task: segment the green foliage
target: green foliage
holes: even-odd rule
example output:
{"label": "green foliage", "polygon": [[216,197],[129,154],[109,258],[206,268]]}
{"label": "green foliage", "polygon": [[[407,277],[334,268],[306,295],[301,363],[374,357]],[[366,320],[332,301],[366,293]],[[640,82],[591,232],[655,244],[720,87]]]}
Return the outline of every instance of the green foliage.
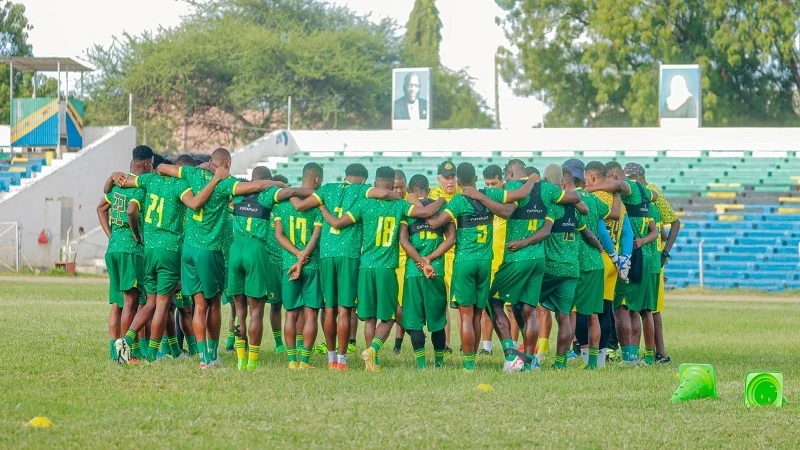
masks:
{"label": "green foliage", "polygon": [[235,133],[238,139],[250,140],[271,129],[286,126],[286,106],[289,95],[293,99],[292,126],[311,128],[389,128],[387,100],[391,93],[391,68],[399,58],[394,24],[386,20],[376,25],[344,8],[333,8],[320,1],[280,0],[216,0],[200,4],[176,29],[162,30],[156,35],[125,36],[111,48],[95,48],[89,54],[91,61],[103,69],[91,84],[87,121],[97,123],[107,120],[120,121],[121,111],[127,111],[127,92],[133,93],[135,102],[134,124],[138,126],[139,138],[159,147],[174,148],[173,131],[188,121],[214,135]]}
{"label": "green foliage", "polygon": [[400,53],[401,61],[405,67],[432,67],[432,128],[485,128],[493,126],[493,119],[488,113],[488,108],[484,99],[473,89],[473,80],[465,70],[455,71],[443,66],[440,59],[440,49],[442,24],[434,0],[416,0],[406,26],[406,32],[403,38]]}
{"label": "green foliage", "polygon": [[[32,47],[27,41],[29,32],[32,28],[25,16],[25,5],[3,0],[0,4],[0,56],[6,57],[11,56],[32,56]],[[10,98],[9,87],[9,65],[4,63],[0,67],[0,123],[8,124],[10,119],[9,114],[10,110],[9,105]],[[24,74],[15,70],[14,77],[14,96],[26,96],[31,90],[31,80],[32,74]]]}
{"label": "green foliage", "polygon": [[[33,28],[25,16],[25,5],[8,1],[1,1],[0,6],[0,57],[19,56],[26,57],[33,56],[32,47],[27,41],[29,31]],[[57,80],[40,74],[36,75],[30,72],[22,72],[14,70],[14,98],[21,98],[32,97],[34,90],[34,80],[36,84],[36,93],[38,97],[55,97],[57,89]],[[10,122],[9,68],[9,64],[0,64],[0,123],[6,124]]]}
{"label": "green foliage", "polygon": [[546,102],[552,109],[547,118],[547,123],[558,126],[653,126],[657,124],[658,64],[698,63],[702,68],[703,125],[786,125],[799,123],[792,100],[800,86],[800,62],[792,40],[796,36],[800,2],[764,0],[748,2],[728,0],[649,2],[641,0],[548,0],[530,1],[496,0],[507,11],[503,24],[511,43],[519,49],[517,56],[507,52],[501,57],[504,78],[510,81],[518,93],[529,95],[544,91]]}
{"label": "green foliage", "polygon": [[439,52],[441,40],[441,33],[442,23],[439,17],[439,12],[435,5],[435,0],[416,0],[406,26],[406,31],[403,37],[400,54],[401,60],[406,66],[414,67],[427,67],[438,68],[441,64]]}

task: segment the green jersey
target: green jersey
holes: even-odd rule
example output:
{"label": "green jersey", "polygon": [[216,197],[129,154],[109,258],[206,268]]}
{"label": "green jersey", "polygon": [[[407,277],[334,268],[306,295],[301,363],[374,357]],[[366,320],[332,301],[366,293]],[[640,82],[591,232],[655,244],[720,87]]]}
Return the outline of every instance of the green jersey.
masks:
{"label": "green jersey", "polygon": [[[424,219],[413,219],[409,218],[400,222],[407,224],[408,230],[409,240],[411,244],[417,251],[423,257],[433,253],[444,240],[444,227],[437,229],[431,228]],[[405,278],[419,277],[424,275],[411,258],[407,258],[405,270]],[[434,269],[435,275],[440,277],[444,277],[444,258],[443,256],[431,261],[431,264]],[[427,206],[435,201],[429,198],[425,198],[421,200],[422,205]],[[437,214],[441,213],[445,210],[443,204]]]}
{"label": "green jersey", "polygon": [[262,192],[243,196],[234,196],[233,231],[234,241],[245,239],[254,238],[263,241],[264,245],[267,245],[270,232],[272,232],[274,241],[274,227],[271,222],[272,211],[276,203],[278,203],[277,196],[280,190],[276,187],[272,187]]}
{"label": "green jersey", "polygon": [[[578,224],[577,231],[587,228],[596,236],[598,236],[599,224],[600,219],[606,219],[610,213],[609,207],[595,195],[586,192],[582,189],[575,190],[580,194],[583,202],[589,210],[589,213],[585,215],[578,214],[577,217]],[[582,237],[578,237],[580,272],[599,270],[604,268],[602,257],[602,253],[594,247],[588,244]]]}
{"label": "green jersey", "polygon": [[148,173],[136,177],[135,182],[137,187],[143,188],[146,192],[146,199],[143,211],[143,234],[145,248],[154,248],[178,251],[182,244],[184,225],[184,217],[190,209],[185,206],[181,199],[185,194],[192,191],[185,180],[159,175],[155,173]]}
{"label": "green jersey", "polygon": [[[292,206],[290,202],[283,202],[278,204],[274,207],[273,212],[276,221],[280,221],[283,228],[283,233],[298,250],[304,250],[310,241],[315,227],[321,227],[323,222],[322,215],[318,208],[313,208],[303,212],[299,212]],[[297,262],[296,256],[287,250],[282,248],[282,265],[283,269],[288,269]],[[318,246],[309,258],[309,262],[303,267],[313,270],[317,270],[320,251]]]}
{"label": "green jersey", "polygon": [[[208,250],[222,250],[225,245],[226,233],[230,233],[230,225],[228,208],[230,199],[239,180],[232,176],[218,183],[205,205],[196,211],[188,210],[186,218],[186,239],[192,246]],[[179,176],[187,181],[196,196],[211,180],[215,174],[207,170],[189,166],[184,166],[179,169]]]}
{"label": "green jersey", "polygon": [[[650,215],[652,210],[649,206],[652,200],[652,193],[646,187],[635,181],[626,180],[631,190],[630,194],[621,197],[628,215],[629,219],[634,235],[634,239],[645,237],[649,232],[649,223],[652,219]],[[642,248],[643,255],[649,256],[652,251],[652,246],[647,245]]]}
{"label": "green jersey", "polygon": [[[535,184],[529,196],[517,202],[517,207],[507,221],[506,230],[506,243],[513,241],[526,239],[544,226],[545,221],[554,222],[558,217],[553,216],[554,210],[553,206],[558,204],[564,196],[564,191],[555,185],[546,181],[542,181]],[[546,257],[543,243],[537,243],[513,252],[506,249],[504,253],[503,261],[508,262],[529,260]],[[518,189],[525,183],[515,179],[507,184],[507,189],[512,190]]]}
{"label": "green jersey", "polygon": [[574,205],[558,205],[554,208],[554,214],[558,214],[563,211],[561,217],[555,221],[551,233],[544,241],[545,246],[546,266],[545,273],[557,277],[578,277],[580,270],[579,263],[577,265],[579,249],[576,237],[577,218]]}
{"label": "green jersey", "polygon": [[350,210],[345,213],[356,223],[361,222],[363,226],[363,235],[361,245],[361,268],[384,269],[397,269],[399,262],[399,255],[398,234],[399,226],[404,217],[408,216],[414,208],[412,204],[404,200],[389,201],[374,199],[365,199],[360,201]]}
{"label": "green jersey", "polygon": [[662,218],[659,207],[655,202],[651,202],[649,205],[651,216],[656,225],[658,236],[656,240],[646,245],[645,247],[649,246],[652,256],[652,261],[651,268],[653,273],[660,273],[661,269],[661,250],[663,250],[663,243],[661,242]]}
{"label": "green jersey", "polygon": [[142,189],[134,188],[121,188],[117,186],[113,186],[110,192],[105,195],[105,201],[110,204],[109,215],[109,222],[111,229],[111,234],[109,238],[107,253],[130,253],[139,255],[143,254],[142,245],[136,242],[130,229],[127,212],[130,203],[136,203],[140,210],[145,198],[145,194]]}
{"label": "green jersey", "polygon": [[[455,255],[454,263],[465,261],[493,260],[493,213],[480,202],[466,197],[462,194],[458,194],[445,206],[445,211],[457,225]],[[489,198],[498,202],[504,203],[506,195],[502,189],[489,188],[481,191]]]}
{"label": "green jersey", "polygon": [[282,263],[282,248],[278,242],[275,236],[275,214],[272,214],[269,223],[269,228],[266,240],[266,247],[269,254],[270,259],[274,264],[281,265]]}
{"label": "green jersey", "polygon": [[[322,229],[320,254],[321,258],[336,257],[361,258],[360,249],[362,238],[362,225],[358,224],[339,230],[331,227],[325,222]],[[321,187],[314,195],[334,216],[341,217],[345,212],[354,208],[358,201],[367,198],[366,194],[370,188],[364,184],[353,184],[346,182],[342,183],[329,183]]]}

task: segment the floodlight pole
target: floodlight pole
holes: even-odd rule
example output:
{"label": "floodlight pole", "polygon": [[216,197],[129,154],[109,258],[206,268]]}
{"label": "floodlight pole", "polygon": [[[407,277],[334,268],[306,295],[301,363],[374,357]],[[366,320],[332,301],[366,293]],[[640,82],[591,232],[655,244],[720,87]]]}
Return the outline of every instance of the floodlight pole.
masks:
{"label": "floodlight pole", "polygon": [[129,109],[128,126],[132,126],[132,121],[133,103],[133,97],[132,93],[129,93]]}
{"label": "floodlight pole", "polygon": [[292,103],[292,97],[288,95],[288,101],[287,122],[287,130],[290,131],[291,129],[291,123]]}

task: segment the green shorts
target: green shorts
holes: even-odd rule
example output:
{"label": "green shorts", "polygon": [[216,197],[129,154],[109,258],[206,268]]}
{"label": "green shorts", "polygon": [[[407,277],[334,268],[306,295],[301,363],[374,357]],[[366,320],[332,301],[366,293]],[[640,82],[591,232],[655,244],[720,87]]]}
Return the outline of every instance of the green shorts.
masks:
{"label": "green shorts", "polygon": [[361,268],[358,273],[358,300],[357,311],[358,317],[362,320],[376,318],[382,321],[394,320],[398,305],[398,292],[399,288],[395,269],[383,269]]}
{"label": "green shorts", "polygon": [[581,272],[578,284],[577,285],[575,295],[575,306],[579,314],[586,315],[599,314],[603,313],[604,305],[604,299],[605,269],[599,269],[597,270]]}
{"label": "green shorts", "polygon": [[275,259],[271,255],[266,262],[266,272],[267,302],[271,304],[282,304],[282,278],[283,272],[280,259]]}
{"label": "green shorts", "polygon": [[408,330],[422,330],[426,326],[430,333],[445,329],[446,324],[447,294],[443,277],[436,277],[429,279],[423,276],[405,278],[403,290],[402,317],[402,327]]}
{"label": "green shorts", "polygon": [[231,247],[228,271],[227,293],[232,296],[243,295],[257,299],[264,299],[268,291],[268,264],[269,254],[263,241],[251,238],[235,239]]}
{"label": "green shorts", "polygon": [[106,265],[109,277],[109,304],[115,304],[121,308],[124,304],[124,292],[133,289],[139,289],[143,284],[143,278],[142,274],[144,265],[142,256],[131,253],[116,252],[112,253],[106,253],[105,258]]}
{"label": "green shorts", "polygon": [[[318,270],[304,267],[299,278],[295,280],[289,280],[289,275],[284,273],[282,285],[282,296],[284,308],[288,311],[305,307],[317,309],[322,308],[322,294],[319,281]],[[284,272],[289,272],[287,267]]]}
{"label": "green shorts", "polygon": [[180,281],[181,259],[181,252],[157,248],[145,248],[145,271],[144,275],[145,291],[149,294],[156,294],[165,295],[174,291]]}
{"label": "green shorts", "polygon": [[319,267],[324,303],[326,308],[334,308],[338,306],[352,308],[356,306],[358,296],[359,274],[359,268],[360,260],[355,258],[339,257],[320,258]]}
{"label": "green shorts", "polygon": [[496,273],[490,291],[490,298],[497,298],[504,302],[514,305],[520,302],[533,306],[538,306],[541,291],[541,287],[545,269],[545,258],[536,258],[538,259],[509,262],[503,262]]}
{"label": "green shorts", "polygon": [[218,250],[208,250],[195,247],[185,243],[182,250],[181,269],[181,283],[183,295],[190,296],[201,292],[206,299],[210,299],[221,293],[224,289],[226,276],[223,252]]}
{"label": "green shorts", "polygon": [[475,306],[481,309],[485,309],[488,305],[491,277],[491,260],[477,260],[473,261],[462,261],[454,263],[453,273],[450,290],[450,300],[459,306]]}
{"label": "green shorts", "polygon": [[143,289],[140,293],[138,301],[139,306],[143,306],[146,305],[147,301],[147,296]]}
{"label": "green shorts", "polygon": [[641,283],[635,283],[631,282],[628,284],[627,291],[625,298],[625,303],[628,309],[634,312],[656,310],[657,287],[653,282],[655,279],[656,274],[652,274],[650,269],[651,265],[651,258],[642,258],[643,270],[643,277]]}
{"label": "green shorts", "polygon": [[566,314],[570,314],[574,305],[576,289],[578,282],[578,278],[570,277],[561,277],[545,274],[542,283],[541,299],[540,302],[542,306],[551,311]]}
{"label": "green shorts", "polygon": [[177,291],[174,296],[174,302],[177,309],[182,309],[188,306],[193,306],[194,304],[192,297],[188,296],[183,296],[181,291]]}

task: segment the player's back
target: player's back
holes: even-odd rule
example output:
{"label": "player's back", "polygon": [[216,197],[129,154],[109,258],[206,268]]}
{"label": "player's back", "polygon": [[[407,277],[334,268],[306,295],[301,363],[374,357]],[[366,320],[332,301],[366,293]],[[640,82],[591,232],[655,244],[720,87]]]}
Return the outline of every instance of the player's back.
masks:
{"label": "player's back", "polygon": [[553,208],[557,211],[560,207],[563,211],[562,216],[555,221],[550,235],[544,240],[545,248],[545,253],[547,264],[546,269],[546,273],[556,276],[565,277],[577,277],[580,271],[579,264],[574,264],[578,259],[578,248],[576,238],[577,219],[575,205],[554,205]]}
{"label": "player's back", "polygon": [[[421,255],[429,255],[444,241],[444,227],[437,229],[432,229],[425,219],[408,218],[403,221],[407,225],[408,229],[409,242],[417,251]],[[405,266],[406,270],[405,277],[423,276],[423,274],[418,268],[413,260],[407,259]],[[441,257],[431,262],[436,274],[442,275],[444,268],[444,258]],[[435,201],[427,197],[420,200],[422,205],[427,206]],[[441,213],[444,209],[444,204],[437,213]]]}
{"label": "player's back", "polygon": [[105,200],[110,204],[109,215],[109,222],[111,229],[111,234],[108,245],[108,253],[120,252],[129,253],[142,253],[141,245],[136,242],[130,227],[127,212],[129,206],[131,202],[139,203],[140,210],[145,198],[145,194],[143,190],[138,188],[122,188],[115,185],[107,195],[106,193]]}
{"label": "player's back", "polygon": [[[283,233],[296,248],[301,251],[305,249],[311,240],[315,226],[321,226],[324,221],[318,208],[312,208],[302,212],[298,211],[292,206],[290,202],[283,202],[276,205],[273,211],[276,220],[281,222]],[[294,254],[283,248],[282,256],[283,264],[283,268],[287,269],[293,265],[297,260]],[[316,270],[318,266],[319,254],[320,256],[319,246],[317,246],[309,257],[309,261],[304,267]]]}
{"label": "player's back", "polygon": [[361,222],[363,233],[361,248],[361,267],[368,268],[397,268],[399,261],[399,255],[398,232],[400,223],[410,212],[413,207],[410,203],[403,200],[390,201],[368,198],[361,201],[352,209],[347,212],[355,222]]}
{"label": "player's back", "polygon": [[[479,201],[468,198],[462,194],[458,194],[446,205],[446,210],[456,222],[456,239],[455,262],[470,260],[491,260],[493,255],[492,247],[493,241],[493,225],[494,215]],[[497,197],[503,191],[496,189],[481,190],[491,197]],[[493,199],[499,201],[498,197]]]}
{"label": "player's back", "polygon": [[[322,230],[320,248],[320,257],[338,257],[359,258],[362,236],[361,225],[357,224],[340,230],[333,228],[325,221]],[[340,217],[347,211],[352,209],[358,201],[365,199],[369,186],[362,184],[354,184],[347,182],[341,183],[328,183],[319,188],[315,194],[331,213],[336,217]]]}
{"label": "player's back", "polygon": [[177,251],[182,241],[184,229],[184,218],[188,209],[180,198],[190,190],[188,183],[184,180],[151,173],[137,177],[137,184],[146,190],[146,198],[143,210],[143,228],[145,248],[164,248]]}
{"label": "player's back", "polygon": [[[222,250],[225,243],[226,233],[230,233],[229,213],[229,200],[238,181],[235,177],[230,177],[218,183],[205,205],[196,211],[187,211],[185,232],[187,242],[193,246],[210,250]],[[182,166],[179,171],[180,177],[187,180],[195,195],[199,193],[211,180],[214,175],[211,171],[189,166]]]}
{"label": "player's back", "polygon": [[244,196],[234,196],[233,203],[233,236],[235,241],[253,238],[262,241],[263,245],[267,245],[269,240],[270,233],[274,232],[270,222],[276,195],[278,191],[274,186],[264,191]]}

